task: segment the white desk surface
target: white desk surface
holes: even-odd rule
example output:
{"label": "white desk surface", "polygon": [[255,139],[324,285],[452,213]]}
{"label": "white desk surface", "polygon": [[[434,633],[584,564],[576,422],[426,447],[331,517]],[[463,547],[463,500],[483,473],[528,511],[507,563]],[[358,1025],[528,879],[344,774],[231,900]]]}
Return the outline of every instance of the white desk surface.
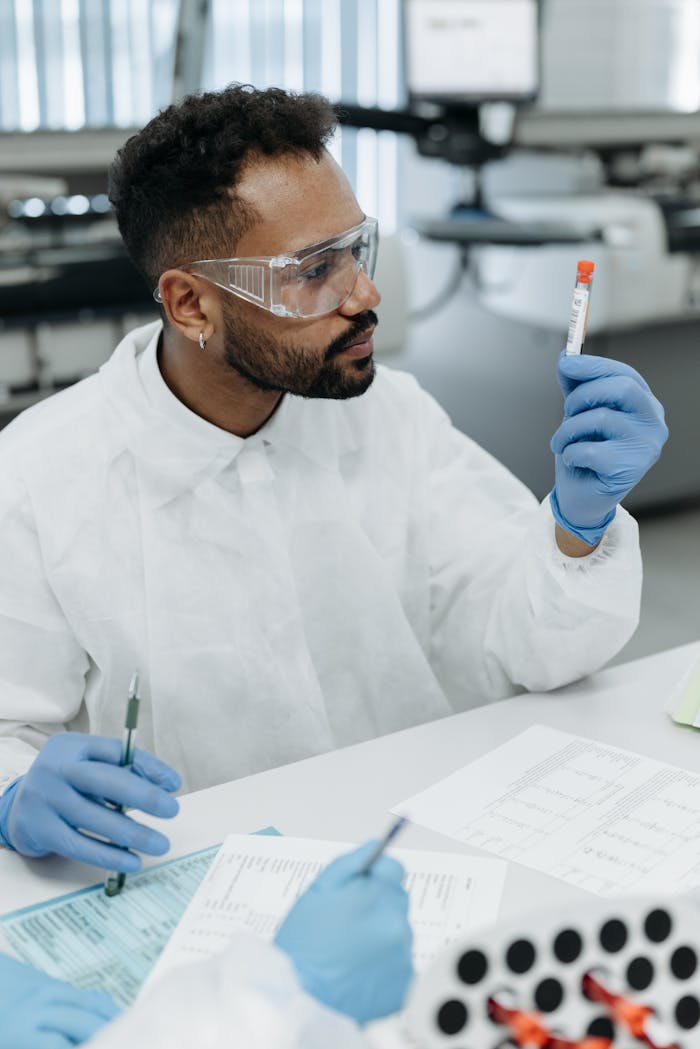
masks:
{"label": "white desk surface", "polygon": [[[387,827],[389,808],[538,722],[622,747],[696,771],[700,766],[700,732],[673,724],[664,708],[671,691],[683,672],[700,654],[700,641],[600,672],[555,692],[524,695],[182,797],[180,815],[170,822],[147,818],[171,838],[171,858],[219,842],[230,832],[250,832],[271,824],[284,834],[353,842],[380,835]],[[0,849],[0,914],[97,882],[96,869],[58,858],[30,860]],[[509,865],[500,917],[506,918],[538,906],[563,904],[590,896],[582,890],[516,864]],[[475,852],[455,841],[414,825],[402,832],[400,846],[452,851]]]}

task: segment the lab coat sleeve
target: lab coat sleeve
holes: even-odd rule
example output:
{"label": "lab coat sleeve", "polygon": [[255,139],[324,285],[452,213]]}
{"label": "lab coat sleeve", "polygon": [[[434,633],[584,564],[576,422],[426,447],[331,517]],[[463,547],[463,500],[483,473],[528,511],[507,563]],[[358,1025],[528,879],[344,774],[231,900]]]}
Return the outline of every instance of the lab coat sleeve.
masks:
{"label": "lab coat sleeve", "polygon": [[354,1022],[322,1006],[301,989],[289,959],[274,946],[248,934],[239,934],[223,953],[205,961],[181,967],[166,974],[130,1009],[102,1030],[89,1044],[90,1049],[190,1049],[220,1049],[237,1046],[256,1049],[367,1049],[368,1043]]}
{"label": "lab coat sleeve", "polygon": [[585,558],[570,558],[558,549],[548,498],[539,506],[533,494],[500,463],[455,428],[434,401],[430,416],[429,463],[431,614],[431,661],[448,694],[458,709],[461,697],[476,694],[485,699],[499,699],[521,689],[536,691],[556,688],[595,671],[616,654],[634,632],[639,619],[642,573],[637,524],[621,506],[597,549]]}
{"label": "lab coat sleeve", "polygon": [[19,775],[25,773],[48,736],[64,728],[66,723],[76,715],[82,700],[87,657],[77,642],[48,583],[30,500],[20,477],[13,476],[5,465],[3,482],[0,486],[0,673],[0,794]]}

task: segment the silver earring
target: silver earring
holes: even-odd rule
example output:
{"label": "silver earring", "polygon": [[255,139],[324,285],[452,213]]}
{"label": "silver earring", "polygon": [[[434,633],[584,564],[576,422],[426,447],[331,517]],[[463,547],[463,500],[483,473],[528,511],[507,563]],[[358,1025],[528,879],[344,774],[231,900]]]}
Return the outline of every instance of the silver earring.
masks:
{"label": "silver earring", "polygon": [[200,331],[198,339],[199,345],[200,350],[204,351],[206,348],[206,340],[203,331]]}

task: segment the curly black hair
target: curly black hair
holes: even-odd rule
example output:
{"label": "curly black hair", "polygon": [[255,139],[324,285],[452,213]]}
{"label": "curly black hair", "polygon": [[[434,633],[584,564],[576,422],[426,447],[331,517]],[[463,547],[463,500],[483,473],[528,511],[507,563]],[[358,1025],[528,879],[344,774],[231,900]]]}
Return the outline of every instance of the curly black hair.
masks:
{"label": "curly black hair", "polygon": [[335,114],[327,99],[315,93],[291,93],[278,88],[259,90],[250,85],[234,84],[221,91],[193,94],[163,110],[120,148],[110,169],[109,195],[128,254],[153,289],[163,271],[200,258],[231,256],[238,239],[255,220],[255,210],[236,194],[236,182],[246,162],[258,155],[309,154],[318,161],[337,124]]}

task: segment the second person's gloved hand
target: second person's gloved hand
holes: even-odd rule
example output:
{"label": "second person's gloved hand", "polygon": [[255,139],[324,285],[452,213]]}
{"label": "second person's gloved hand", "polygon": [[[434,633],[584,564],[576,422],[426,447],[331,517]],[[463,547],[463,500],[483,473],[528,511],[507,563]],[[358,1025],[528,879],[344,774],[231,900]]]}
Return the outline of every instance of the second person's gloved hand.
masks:
{"label": "second person's gloved hand", "polygon": [[[169,849],[169,841],[164,835],[115,810],[113,806],[121,805],[164,818],[173,817],[179,810],[178,802],[170,793],[180,786],[180,778],[177,772],[144,750],[135,748],[133,766],[120,768],[121,744],[117,739],[64,731],[51,737],[41,750],[28,772],[13,784],[0,799],[0,841],[26,856],[37,857],[54,853],[114,871],[129,873],[140,869],[141,862],[136,852],[162,856]],[[106,841],[100,841],[90,835],[97,835]]]}
{"label": "second person's gloved hand", "polygon": [[89,1040],[101,1027],[119,1013],[119,1009],[108,994],[93,990],[80,990],[4,955],[0,955],[0,1049],[68,1049]]}
{"label": "second person's gloved hand", "polygon": [[663,408],[641,375],[626,364],[600,357],[561,353],[558,364],[558,377],[564,396],[564,420],[552,438],[551,447],[555,455],[555,486],[550,497],[553,515],[561,527],[591,546],[596,546],[615,514],[617,505],[641,479],[658,458],[668,435]]}
{"label": "second person's gloved hand", "polygon": [[412,933],[408,920],[408,896],[402,884],[403,868],[395,859],[382,855],[367,874],[360,873],[376,844],[372,841],[331,863],[292,907],[278,931],[275,942],[291,958],[304,989],[317,1000],[363,1024],[390,1014],[401,1008],[412,977]]}

